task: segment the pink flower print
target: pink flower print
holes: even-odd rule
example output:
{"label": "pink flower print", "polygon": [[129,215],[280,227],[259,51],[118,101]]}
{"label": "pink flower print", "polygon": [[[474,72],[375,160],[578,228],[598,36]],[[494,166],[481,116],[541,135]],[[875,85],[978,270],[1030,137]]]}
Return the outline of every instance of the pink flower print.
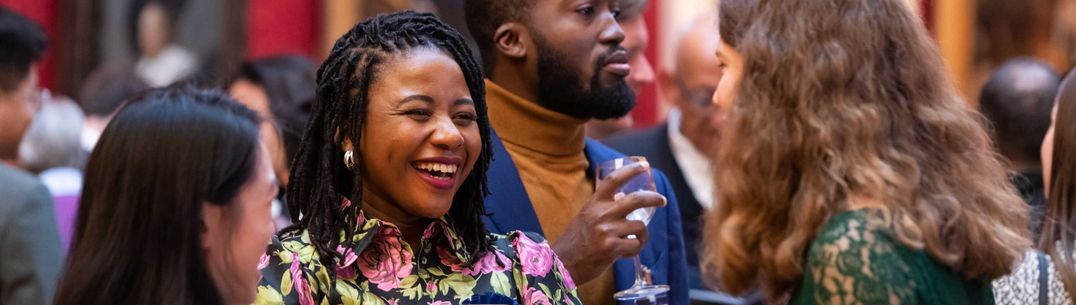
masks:
{"label": "pink flower print", "polygon": [[524,305],[551,305],[551,302],[546,294],[540,290],[533,287],[528,287],[523,297]]}
{"label": "pink flower print", "polygon": [[441,226],[437,225],[435,224],[437,223],[431,223],[431,225],[426,228],[423,232],[423,236],[422,239],[429,239],[438,234],[441,232]]}
{"label": "pink flower print", "polygon": [[453,273],[459,273],[473,277],[483,274],[488,274],[496,272],[504,272],[511,269],[512,265],[512,261],[501,252],[494,250],[486,253],[483,257],[479,259],[470,267],[465,267],[463,262],[461,262],[457,253],[452,253],[453,250],[442,245],[438,245],[435,249],[442,264],[450,268]]}
{"label": "pink flower print", "polygon": [[428,303],[428,305],[452,305],[452,303],[447,301],[435,301]]}
{"label": "pink flower print", "polygon": [[258,270],[261,270],[268,266],[270,261],[270,257],[267,253],[263,253],[260,258],[257,266]]}
{"label": "pink flower print", "polygon": [[399,305],[398,302],[400,301],[397,299],[391,299],[384,301],[389,305]]}
{"label": "pink flower print", "polygon": [[383,226],[381,232],[361,254],[358,258],[358,267],[362,274],[382,291],[389,291],[399,287],[401,279],[409,275],[412,270],[412,253],[404,249],[400,240],[398,229],[392,226]]}
{"label": "pink flower print", "polygon": [[453,273],[462,273],[464,269],[463,264],[456,255],[449,250],[439,245],[435,247],[436,254],[437,253],[440,260],[441,264],[450,268]]}
{"label": "pink flower print", "polygon": [[524,234],[518,234],[518,237],[513,240],[513,244],[519,256],[520,261],[524,274],[534,276],[545,277],[551,269],[555,255],[547,243],[548,242],[536,243]]}
{"label": "pink flower print", "polygon": [[298,295],[300,305],[314,305],[315,303],[312,297],[310,285],[307,282],[300,268],[300,260],[297,254],[293,252],[292,261],[290,268],[294,289]]}
{"label": "pink flower print", "polygon": [[337,265],[335,269],[336,273],[339,278],[348,279],[350,280],[355,279],[356,274],[355,269],[353,265],[358,259],[358,255],[356,255],[352,249],[346,249],[342,246],[338,246],[336,251],[344,255],[344,262],[337,262]]}
{"label": "pink flower print", "polygon": [[512,263],[509,258],[499,251],[493,250],[486,253],[482,258],[478,260],[471,266],[467,268],[463,268],[462,273],[466,275],[474,277],[483,274],[498,273],[507,271],[512,267]]}
{"label": "pink flower print", "polygon": [[431,294],[431,295],[436,293],[437,289],[437,281],[432,279],[428,282],[427,281],[426,289],[426,293]]}
{"label": "pink flower print", "polygon": [[571,276],[561,260],[555,258],[556,265],[561,275],[567,290],[575,290],[576,286]]}

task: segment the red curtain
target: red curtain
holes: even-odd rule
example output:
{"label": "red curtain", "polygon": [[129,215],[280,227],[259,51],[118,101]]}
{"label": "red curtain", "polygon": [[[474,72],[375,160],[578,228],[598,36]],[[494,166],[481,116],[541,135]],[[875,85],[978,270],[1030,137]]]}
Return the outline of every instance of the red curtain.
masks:
{"label": "red curtain", "polygon": [[[634,128],[639,129],[649,127],[657,123],[658,118],[657,114],[659,107],[658,103],[656,83],[648,85],[642,87],[637,97],[637,103],[636,107],[631,114],[634,120]],[[653,65],[656,73],[659,71],[659,47],[663,42],[660,32],[662,0],[650,0],[649,5],[645,11],[644,14],[650,39],[649,45],[645,51],[645,55]]]}
{"label": "red curtain", "polygon": [[247,14],[247,43],[246,58],[258,58],[282,54],[294,54],[305,55],[320,63],[320,58],[315,57],[319,27],[317,23],[318,10],[321,2],[317,0],[248,0]]}

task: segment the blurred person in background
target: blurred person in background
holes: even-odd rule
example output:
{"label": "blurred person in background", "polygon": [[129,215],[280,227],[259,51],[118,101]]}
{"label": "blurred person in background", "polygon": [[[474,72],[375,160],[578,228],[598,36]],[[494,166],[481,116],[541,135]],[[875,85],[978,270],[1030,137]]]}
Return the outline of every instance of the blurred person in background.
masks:
{"label": "blurred person in background", "polygon": [[223,93],[181,88],[167,88],[149,92],[135,98],[118,113],[103,133],[86,166],[86,175],[75,235],[54,304],[60,305],[153,304],[250,304],[254,302],[259,278],[258,267],[263,253],[272,236],[271,203],[278,188],[265,147],[259,141],[257,115]]}
{"label": "blurred person in background", "polygon": [[1076,196],[1076,154],[1076,70],[1072,70],[1056,89],[1057,95],[1052,107],[1050,124],[1041,143],[1040,158],[1047,201],[1041,236],[1036,242],[1036,249],[1026,253],[1022,261],[1011,274],[995,281],[993,285],[995,297],[999,305],[1036,304],[1046,304],[1067,305],[1072,304],[1071,296],[1076,296],[1076,236]]}
{"label": "blurred person in background", "polygon": [[720,43],[716,55],[724,73],[713,98],[721,135],[715,159],[717,207],[706,216],[702,269],[715,284],[735,294],[760,288],[768,301],[793,304],[995,304],[989,282],[1010,272],[1031,244],[1027,237],[1028,209],[1012,186],[977,112],[956,92],[935,43],[920,20],[902,0],[843,0],[779,1],[721,0],[719,6]]}
{"label": "blurred person in background", "polygon": [[1061,77],[1049,66],[1032,58],[1017,58],[1006,62],[988,78],[979,96],[979,110],[989,120],[992,139],[997,151],[1007,159],[1010,170],[1014,171],[1012,182],[1030,208],[1030,227],[1032,240],[1037,240],[1045,207],[1040,150],[1042,139],[1050,126],[1050,112]]}
{"label": "blurred person in background", "polygon": [[129,67],[120,65],[107,65],[99,67],[92,72],[80,87],[78,101],[82,106],[85,115],[84,125],[80,139],[81,147],[87,154],[92,151],[100,135],[108,124],[115,112],[125,100],[149,88],[148,84]]}
{"label": "blurred person in background", "polygon": [[83,125],[83,114],[79,106],[68,98],[45,94],[41,107],[23,138],[19,151],[19,163],[21,167],[37,175],[49,190],[54,201],[57,221],[63,247],[67,250],[71,238],[82,185],[82,168],[87,154],[81,149],[80,138]]}
{"label": "blurred person in background", "polygon": [[151,87],[163,87],[191,76],[195,73],[199,66],[199,61],[195,54],[181,46],[174,43],[174,36],[175,22],[178,18],[178,14],[182,6],[182,1],[172,0],[133,0],[128,13],[130,37],[139,57],[135,65],[135,70]]}
{"label": "blurred person in background", "polygon": [[5,7],[0,6],[0,246],[5,256],[0,262],[0,304],[51,304],[63,256],[53,203],[47,189],[37,178],[15,167],[20,144],[34,114],[41,106],[42,94],[38,86],[37,63],[46,47],[46,35],[38,25]]}
{"label": "blurred person in background", "polygon": [[[648,6],[648,0],[621,0],[620,5],[620,14],[618,18],[618,22],[624,33],[624,39],[621,45],[627,50],[631,71],[626,79],[628,85],[637,96],[642,88],[655,82],[655,72],[653,66],[646,56],[645,51],[649,44],[649,35],[646,21],[643,14]],[[588,122],[586,132],[588,137],[599,140],[615,134],[631,130],[634,124],[633,117],[629,114],[619,118],[600,120],[595,119]]]}
{"label": "blurred person in background", "polygon": [[305,57],[294,55],[282,55],[245,62],[242,66],[238,75],[227,88],[230,95],[251,109],[256,111],[263,119],[260,127],[262,140],[269,149],[274,169],[281,182],[282,189],[274,206],[274,217],[278,228],[285,228],[289,223],[285,191],[289,181],[290,165],[299,147],[306,124],[310,116],[311,106],[316,92],[316,66]]}

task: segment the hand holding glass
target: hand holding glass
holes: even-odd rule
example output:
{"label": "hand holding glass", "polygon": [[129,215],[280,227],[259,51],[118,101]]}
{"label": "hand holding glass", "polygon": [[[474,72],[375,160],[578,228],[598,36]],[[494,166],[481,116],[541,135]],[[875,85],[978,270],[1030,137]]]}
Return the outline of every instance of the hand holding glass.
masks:
{"label": "hand holding glass", "polygon": [[[633,286],[613,295],[618,300],[628,300],[649,299],[655,296],[669,291],[669,285],[652,285],[648,279],[648,273],[641,263],[640,259],[637,255],[633,257],[636,273],[636,278]],[[652,174],[647,164],[647,170],[623,183],[616,193],[615,198],[618,199],[637,191],[645,191],[656,192],[656,188]],[[597,168],[597,179],[599,183],[616,170],[633,164],[647,162],[644,157],[632,156],[605,161],[600,163]],[[634,210],[627,215],[627,219],[638,221],[648,224],[657,208],[655,207],[647,207]]]}

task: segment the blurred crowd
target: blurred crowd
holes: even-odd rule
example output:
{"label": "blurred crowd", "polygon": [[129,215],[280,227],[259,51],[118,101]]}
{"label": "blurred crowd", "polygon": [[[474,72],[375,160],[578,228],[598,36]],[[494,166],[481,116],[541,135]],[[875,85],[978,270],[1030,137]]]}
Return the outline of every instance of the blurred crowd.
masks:
{"label": "blurred crowd", "polygon": [[[976,1],[970,75],[952,75],[937,38],[933,1],[873,0],[766,1],[722,0],[699,7],[700,14],[674,21],[674,35],[654,35],[651,0],[538,1],[530,0],[385,1],[363,2],[364,14],[321,55],[281,53],[232,63],[190,48],[175,38],[184,1],[132,0],[124,8],[132,58],[97,65],[72,92],[50,91],[39,80],[46,50],[56,46],[39,24],[0,4],[0,252],[0,304],[881,304],[1072,304],[1076,280],[1076,172],[1076,94],[1076,0]],[[652,51],[658,41],[672,51],[659,60]],[[659,121],[636,123],[640,111]],[[598,169],[612,162],[617,169],[610,174]]]}

